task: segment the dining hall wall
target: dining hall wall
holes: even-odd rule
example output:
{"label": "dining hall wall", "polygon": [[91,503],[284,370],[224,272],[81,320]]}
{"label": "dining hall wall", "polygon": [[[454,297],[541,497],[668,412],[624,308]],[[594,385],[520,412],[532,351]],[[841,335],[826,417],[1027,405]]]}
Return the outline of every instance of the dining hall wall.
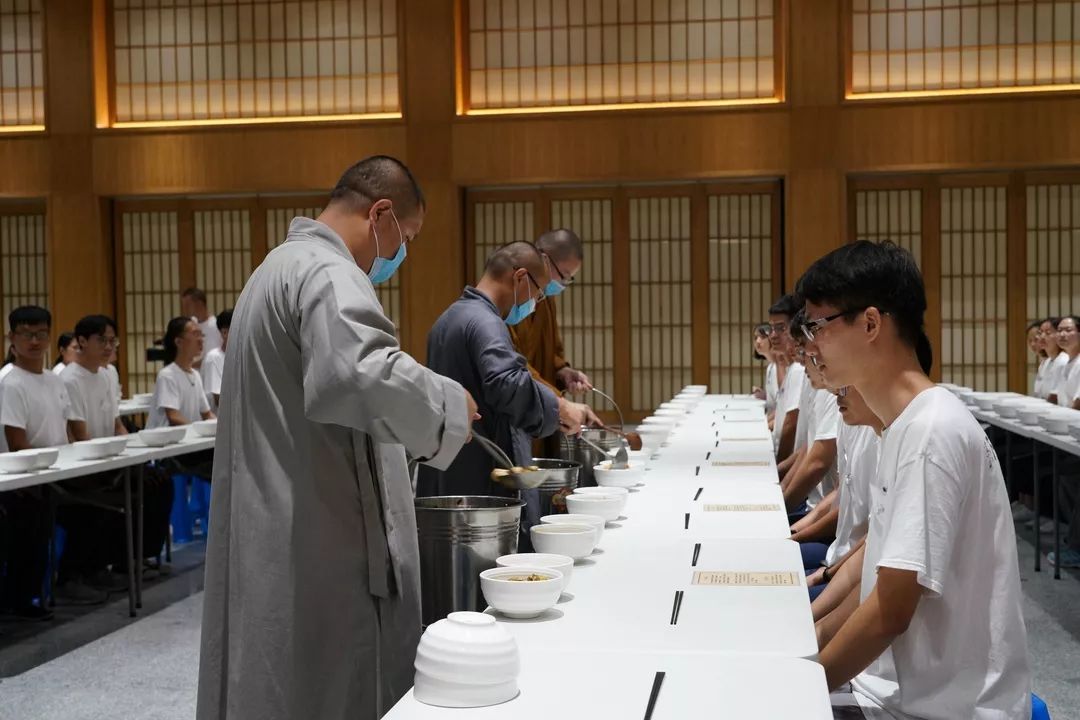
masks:
{"label": "dining hall wall", "polygon": [[[751,107],[630,109],[546,114],[458,116],[455,103],[455,4],[447,0],[402,0],[398,3],[402,119],[195,127],[124,129],[99,126],[101,76],[94,70],[103,53],[105,0],[83,3],[45,0],[46,130],[0,134],[0,198],[42,199],[46,206],[50,302],[58,325],[68,326],[91,309],[116,312],[112,200],[123,197],[325,193],[348,163],[376,151],[404,158],[420,179],[430,204],[425,226],[404,267],[403,343],[422,358],[426,330],[466,282],[464,203],[466,188],[522,185],[659,183],[678,180],[783,180],[784,280],[788,288],[812,260],[849,239],[849,179],[859,177],[1080,167],[1080,97],[1074,92],[955,96],[893,99],[846,99],[846,0],[791,0],[778,3],[782,25],[783,103]],[[1025,377],[1020,363],[1008,383],[1019,390]],[[940,338],[940,313],[929,318]]]}

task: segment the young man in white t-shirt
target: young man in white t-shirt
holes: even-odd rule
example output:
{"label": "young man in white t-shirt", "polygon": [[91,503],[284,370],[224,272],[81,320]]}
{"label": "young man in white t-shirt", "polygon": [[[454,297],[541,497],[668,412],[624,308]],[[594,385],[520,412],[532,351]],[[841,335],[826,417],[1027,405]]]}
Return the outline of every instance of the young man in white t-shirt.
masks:
{"label": "young man in white t-shirt", "polygon": [[205,353],[200,370],[202,381],[212,409],[216,412],[220,397],[225,355],[228,343],[229,329],[231,323],[232,309],[225,309],[216,316],[217,326],[221,335],[221,346],[210,350]]}
{"label": "young man in white t-shirt", "polygon": [[[183,315],[194,320],[202,333],[203,341],[203,355],[215,348],[222,347],[222,338],[217,325],[216,317],[209,312],[207,304],[207,297],[204,291],[198,288],[193,287],[185,290],[181,297],[181,311]],[[198,367],[202,359],[197,359],[194,367]]]}
{"label": "young man in white t-shirt", "polygon": [[769,309],[770,343],[778,358],[789,363],[778,393],[773,429],[773,442],[782,475],[790,467],[791,461],[785,462],[793,454],[795,433],[799,414],[799,398],[801,397],[804,379],[804,369],[796,363],[792,363],[793,351],[788,325],[799,308],[796,299],[791,295],[785,295]]}
{"label": "young man in white t-shirt", "polygon": [[890,243],[858,242],[838,248],[813,264],[799,281],[798,291],[805,299],[807,352],[817,358],[828,382],[834,386],[855,385],[884,426],[877,474],[871,488],[870,522],[860,585],[818,627],[820,655],[830,689],[852,688],[833,702],[886,710],[894,718],[959,718],[979,720],[1028,720],[1031,710],[1030,677],[1014,531],[1002,474],[993,448],[967,408],[951,393],[935,385],[921,369],[919,357],[930,350],[922,325],[927,302],[921,275],[910,253]]}
{"label": "young man in white t-shirt", "polygon": [[102,315],[92,315],[80,319],[75,328],[75,340],[78,350],[73,362],[68,365],[61,374],[72,407],[67,427],[73,439],[79,441],[128,433],[120,419],[118,399],[109,373],[105,369],[118,341],[115,325],[111,319]]}

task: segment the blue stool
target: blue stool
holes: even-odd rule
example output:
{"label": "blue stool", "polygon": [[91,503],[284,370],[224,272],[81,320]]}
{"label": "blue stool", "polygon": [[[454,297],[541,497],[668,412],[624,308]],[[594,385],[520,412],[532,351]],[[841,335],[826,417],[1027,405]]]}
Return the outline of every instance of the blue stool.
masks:
{"label": "blue stool", "polygon": [[1032,714],[1031,716],[1032,720],[1050,720],[1050,715],[1046,704],[1036,695],[1032,692]]}
{"label": "blue stool", "polygon": [[172,527],[172,537],[174,543],[187,543],[193,540],[193,520],[190,509],[187,476],[174,475],[172,479],[174,487],[174,499],[170,516],[170,523]]}
{"label": "blue stool", "polygon": [[192,476],[191,483],[190,513],[193,519],[198,521],[204,539],[208,538],[208,520],[210,503],[211,485],[201,478]]}

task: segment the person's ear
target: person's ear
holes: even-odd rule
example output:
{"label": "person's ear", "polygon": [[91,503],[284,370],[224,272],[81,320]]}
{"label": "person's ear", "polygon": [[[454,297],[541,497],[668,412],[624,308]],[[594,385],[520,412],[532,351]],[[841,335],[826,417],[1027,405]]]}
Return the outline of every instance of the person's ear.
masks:
{"label": "person's ear", "polygon": [[871,306],[865,310],[864,331],[869,342],[874,342],[878,337],[882,329],[883,319],[882,313],[875,307]]}

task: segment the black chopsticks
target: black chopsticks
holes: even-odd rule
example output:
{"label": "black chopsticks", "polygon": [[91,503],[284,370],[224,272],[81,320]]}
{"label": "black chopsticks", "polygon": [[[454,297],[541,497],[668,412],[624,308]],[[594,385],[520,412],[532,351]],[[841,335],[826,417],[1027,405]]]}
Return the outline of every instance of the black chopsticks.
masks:
{"label": "black chopsticks", "polygon": [[711,451],[708,451],[706,457],[706,461],[709,461],[711,457]]}
{"label": "black chopsticks", "polygon": [[696,492],[693,499],[695,501],[697,501],[700,497],[703,491],[703,487],[699,487]]}
{"label": "black chopsticks", "polygon": [[647,707],[645,713],[644,720],[651,720],[655,707],[665,676],[665,672],[661,671],[657,671],[654,678]]}
{"label": "black chopsticks", "polygon": [[700,473],[700,465],[697,465],[695,469],[695,476],[698,476]]}
{"label": "black chopsticks", "polygon": [[684,591],[680,590],[676,590],[674,596],[674,600],[672,613],[670,623],[672,625],[676,625],[677,623],[683,599]]}
{"label": "black chopsticks", "polygon": [[697,565],[701,549],[701,543],[696,543],[694,549],[692,560],[692,567],[696,567]]}
{"label": "black chopsticks", "polygon": [[684,520],[684,529],[688,530],[689,526],[690,517],[690,513],[685,513]]}

